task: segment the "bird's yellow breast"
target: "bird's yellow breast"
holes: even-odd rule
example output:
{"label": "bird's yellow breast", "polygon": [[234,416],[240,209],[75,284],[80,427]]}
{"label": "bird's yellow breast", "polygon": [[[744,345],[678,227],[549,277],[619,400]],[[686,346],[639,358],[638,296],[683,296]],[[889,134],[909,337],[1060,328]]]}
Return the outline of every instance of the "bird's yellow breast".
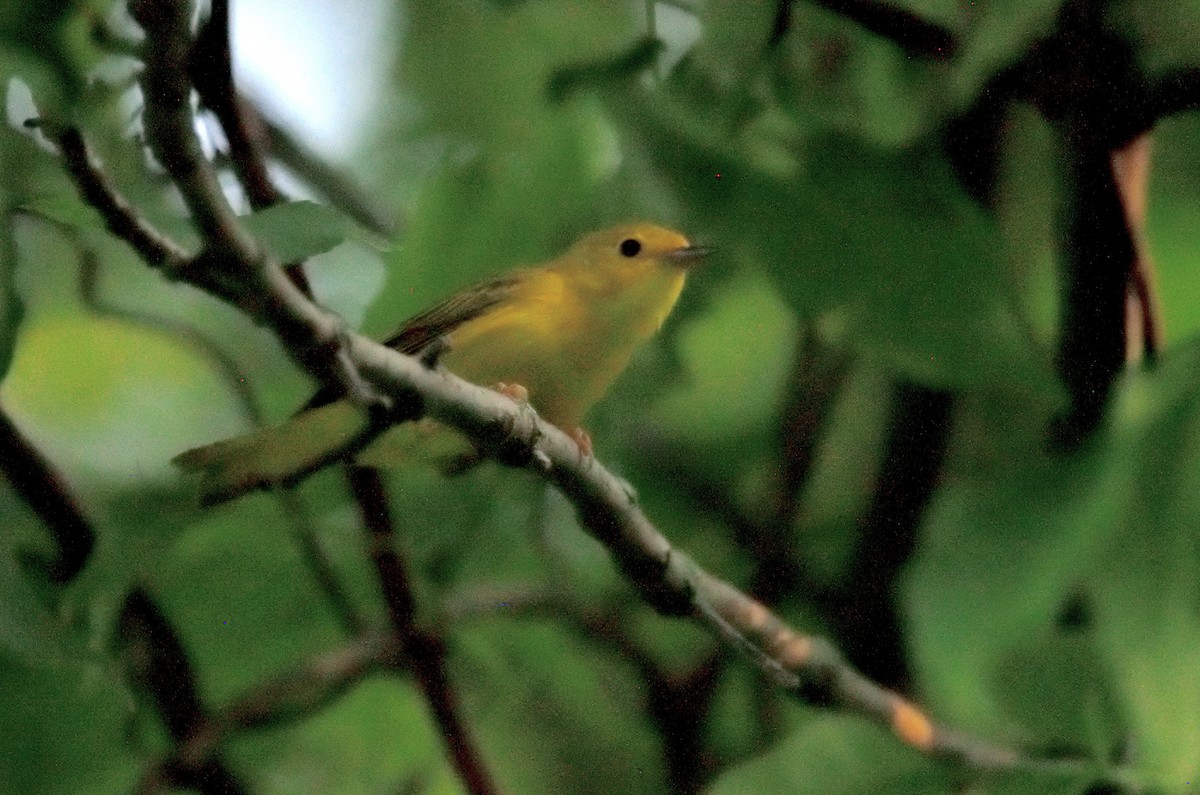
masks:
{"label": "bird's yellow breast", "polygon": [[545,419],[567,430],[579,425],[590,406],[603,395],[628,362],[635,349],[659,328],[680,294],[685,278],[678,268],[651,266],[623,284],[606,277],[603,292],[591,288],[569,270],[550,268],[530,272],[515,289],[512,298],[450,333],[451,350],[443,360],[449,369],[468,380],[487,386],[499,382],[520,384],[528,390],[531,403]]}

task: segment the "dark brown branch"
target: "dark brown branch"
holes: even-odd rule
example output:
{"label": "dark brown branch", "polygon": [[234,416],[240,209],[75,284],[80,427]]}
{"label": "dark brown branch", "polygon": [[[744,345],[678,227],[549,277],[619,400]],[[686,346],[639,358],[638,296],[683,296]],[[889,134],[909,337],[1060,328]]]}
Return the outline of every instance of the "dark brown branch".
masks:
{"label": "dark brown branch", "polygon": [[457,696],[446,672],[444,639],[437,634],[418,626],[414,598],[405,563],[396,547],[397,541],[393,520],[379,472],[369,467],[347,466],[348,482],[362,513],[362,520],[369,533],[370,552],[388,609],[391,625],[411,670],[441,732],[464,787],[474,795],[499,792],[461,716]]}
{"label": "dark brown branch", "polygon": [[950,31],[913,13],[877,0],[813,0],[816,4],[850,19],[869,31],[889,40],[899,46],[909,56],[945,60],[954,56],[957,50],[957,41]]}
{"label": "dark brown branch", "polygon": [[897,578],[916,546],[919,525],[938,480],[951,428],[953,399],[949,393],[905,384],[896,387],[892,400],[893,412],[881,468],[871,505],[861,525],[860,540],[841,595],[830,603],[837,636],[851,661],[867,675],[897,689],[907,689],[909,673],[897,603]]}
{"label": "dark brown branch", "polygon": [[1068,170],[1068,198],[1063,217],[1065,273],[1062,323],[1057,364],[1070,396],[1069,409],[1055,424],[1053,439],[1057,446],[1068,450],[1076,448],[1099,426],[1105,414],[1112,385],[1126,363],[1126,297],[1135,260],[1135,249],[1113,173],[1110,151],[1083,140],[1065,143],[1065,165]]}
{"label": "dark brown branch", "polygon": [[57,139],[65,164],[85,202],[98,211],[110,232],[133,247],[140,257],[149,264],[162,268],[169,272],[183,268],[192,259],[185,250],[142,218],[111,182],[101,169],[79,131],[75,128],[67,127],[60,130]]}
{"label": "dark brown branch", "polygon": [[285,200],[274,184],[265,165],[261,136],[252,134],[246,117],[242,112],[234,83],[229,28],[229,0],[212,0],[210,15],[201,26],[191,49],[188,73],[203,104],[215,113],[228,142],[230,159],[253,209],[264,209]]}
{"label": "dark brown branch", "polygon": [[60,475],[13,423],[4,409],[0,405],[0,471],[9,482],[16,493],[45,525],[53,538],[56,548],[56,556],[46,567],[46,574],[53,583],[68,583],[82,571],[94,547],[95,535],[90,523],[79,508]]}
{"label": "dark brown branch", "polygon": [[769,604],[775,604],[786,595],[811,587],[810,579],[795,554],[792,532],[799,506],[800,495],[809,477],[817,448],[849,368],[850,358],[846,350],[825,343],[816,329],[809,327],[798,335],[795,354],[780,413],[779,440],[780,458],[779,477],[774,489],[771,519],[754,540],[750,550],[756,565],[750,590]]}
{"label": "dark brown branch", "polygon": [[[210,15],[198,31],[189,62],[189,75],[202,101],[216,116],[228,142],[230,160],[252,208],[263,209],[287,200],[270,175],[266,162],[268,155],[279,158],[335,206],[340,208],[366,228],[386,237],[395,235],[397,225],[339,172],[301,144],[278,125],[271,122],[249,98],[238,92],[234,80],[230,41],[228,0],[212,0]],[[294,265],[288,272],[295,278],[304,279],[302,270]]]}
{"label": "dark brown branch", "polygon": [[1173,71],[1154,82],[1150,88],[1150,113],[1155,120],[1161,120],[1177,113],[1200,110],[1200,67],[1191,67]]}
{"label": "dark brown branch", "polygon": [[[253,135],[234,83],[229,28],[230,24],[228,0],[212,0],[210,16],[201,27],[191,48],[188,73],[202,101],[216,115],[228,142],[231,162],[252,208],[259,210],[281,203],[285,198],[272,181],[265,163],[261,133]],[[311,296],[311,289],[301,263],[290,263],[284,269],[298,289]]]}
{"label": "dark brown branch", "polygon": [[669,791],[678,795],[689,795],[703,791],[716,772],[716,760],[705,739],[705,728],[727,656],[723,649],[702,661],[691,670],[680,674],[673,674],[657,667],[642,674],[648,690],[650,716],[661,739],[666,763]]}
{"label": "dark brown branch", "polygon": [[[186,743],[206,724],[208,718],[199,696],[196,677],[181,642],[159,608],[144,590],[137,588],[127,598],[120,615],[120,634],[132,673],[152,699],[170,737],[177,747]],[[205,795],[236,795],[247,790],[215,752],[186,763],[180,760],[163,768],[157,766],[144,778],[142,791],[150,792],[165,784],[195,788]]]}

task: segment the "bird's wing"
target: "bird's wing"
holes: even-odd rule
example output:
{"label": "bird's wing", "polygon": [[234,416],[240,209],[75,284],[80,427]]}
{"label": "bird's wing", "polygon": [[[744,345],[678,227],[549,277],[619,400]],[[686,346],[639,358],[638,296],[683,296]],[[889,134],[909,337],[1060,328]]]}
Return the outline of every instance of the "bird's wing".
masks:
{"label": "bird's wing", "polygon": [[451,296],[441,303],[407,320],[396,333],[383,342],[387,346],[409,355],[416,355],[441,336],[451,332],[465,323],[478,317],[510,297],[521,280],[518,276],[507,276],[480,284]]}
{"label": "bird's wing", "polygon": [[[383,344],[407,355],[416,355],[442,336],[450,333],[465,323],[478,317],[509,298],[522,280],[518,273],[488,281],[454,294],[442,302],[410,318],[390,337],[384,340]],[[343,394],[340,389],[332,386],[322,386],[302,408],[301,412],[322,406],[340,398]]]}

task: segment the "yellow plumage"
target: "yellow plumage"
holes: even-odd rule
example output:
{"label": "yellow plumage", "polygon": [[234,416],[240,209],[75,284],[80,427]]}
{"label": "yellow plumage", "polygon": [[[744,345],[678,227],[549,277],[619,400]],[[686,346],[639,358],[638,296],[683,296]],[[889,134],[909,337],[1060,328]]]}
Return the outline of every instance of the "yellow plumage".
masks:
{"label": "yellow plumage", "polygon": [[[657,331],[674,305],[684,285],[686,270],[704,254],[675,231],[640,222],[586,235],[560,257],[540,267],[524,269],[460,293],[409,320],[386,344],[413,355],[442,336],[450,345],[440,362],[462,378],[482,385],[515,384],[524,387],[541,417],[565,430],[575,431],[589,407],[605,393],[639,346]],[[206,503],[229,499],[250,489],[289,483],[331,461],[354,455],[360,462],[377,466],[389,463],[423,433],[402,427],[389,430],[360,450],[355,440],[368,432],[366,414],[345,400],[323,403],[319,398],[283,425],[188,451],[175,460],[183,469],[203,472],[202,493]]]}

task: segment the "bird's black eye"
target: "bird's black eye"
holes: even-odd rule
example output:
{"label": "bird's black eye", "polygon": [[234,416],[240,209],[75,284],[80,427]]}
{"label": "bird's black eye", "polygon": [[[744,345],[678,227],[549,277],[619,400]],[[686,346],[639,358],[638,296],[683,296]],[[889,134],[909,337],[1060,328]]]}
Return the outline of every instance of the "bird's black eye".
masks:
{"label": "bird's black eye", "polygon": [[632,258],[638,254],[642,248],[641,242],[632,238],[623,240],[619,247],[619,251],[623,256]]}

